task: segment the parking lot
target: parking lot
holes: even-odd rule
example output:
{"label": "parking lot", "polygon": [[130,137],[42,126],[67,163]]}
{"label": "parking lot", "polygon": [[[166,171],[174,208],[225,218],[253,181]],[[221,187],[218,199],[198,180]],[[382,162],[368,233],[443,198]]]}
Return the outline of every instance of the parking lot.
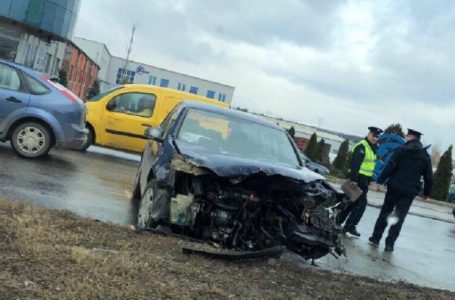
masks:
{"label": "parking lot", "polygon": [[[16,157],[7,144],[0,144],[0,168],[0,194],[7,199],[41,205],[52,209],[69,210],[85,217],[118,224],[125,226],[134,222],[130,198],[139,160],[139,156],[92,146],[88,153],[53,150],[49,156],[40,160],[26,160]],[[372,230],[379,211],[374,207],[368,207],[364,217],[358,228],[362,235],[360,239],[345,238],[344,243],[347,248],[348,257],[337,260],[329,255],[317,262],[321,268],[342,272],[363,275],[384,280],[400,280],[424,286],[454,290],[455,275],[453,271],[455,264],[453,257],[455,253],[455,224],[413,215],[409,215],[393,254],[384,254],[383,244],[378,248],[373,248],[367,243],[367,239]],[[288,259],[300,262],[298,258],[287,254]],[[314,267],[302,262],[307,267]]]}

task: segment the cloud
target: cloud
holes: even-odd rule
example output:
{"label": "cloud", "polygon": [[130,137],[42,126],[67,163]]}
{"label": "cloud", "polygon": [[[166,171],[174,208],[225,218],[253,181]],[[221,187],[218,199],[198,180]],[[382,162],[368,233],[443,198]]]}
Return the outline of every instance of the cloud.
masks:
{"label": "cloud", "polygon": [[436,141],[444,146],[454,142],[455,121],[455,107],[452,100],[455,90],[452,80],[455,76],[455,4],[451,1],[418,1],[405,0],[372,2],[360,1],[301,1],[297,0],[275,1],[155,0],[147,1],[131,0],[126,3],[122,1],[82,1],[76,34],[106,43],[114,55],[124,55],[132,23],[138,24],[132,59],[236,86],[234,106],[245,106],[254,111],[267,112],[304,123],[317,124],[321,119],[323,126],[362,135],[369,125],[386,126],[395,121],[422,131],[430,144]]}

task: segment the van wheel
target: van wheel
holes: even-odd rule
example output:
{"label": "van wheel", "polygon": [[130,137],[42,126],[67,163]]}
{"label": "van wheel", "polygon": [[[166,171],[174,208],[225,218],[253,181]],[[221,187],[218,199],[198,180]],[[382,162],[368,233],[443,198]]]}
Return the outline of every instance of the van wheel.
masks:
{"label": "van wheel", "polygon": [[11,144],[14,151],[20,156],[26,158],[37,158],[46,155],[49,151],[52,145],[51,135],[48,129],[44,126],[39,123],[35,122],[26,122],[18,126],[13,130],[11,138]]}
{"label": "van wheel", "polygon": [[88,131],[89,131],[87,135],[87,139],[85,143],[83,145],[79,150],[80,151],[86,151],[93,143],[94,142],[93,137],[94,137],[93,130],[89,127],[88,126]]}

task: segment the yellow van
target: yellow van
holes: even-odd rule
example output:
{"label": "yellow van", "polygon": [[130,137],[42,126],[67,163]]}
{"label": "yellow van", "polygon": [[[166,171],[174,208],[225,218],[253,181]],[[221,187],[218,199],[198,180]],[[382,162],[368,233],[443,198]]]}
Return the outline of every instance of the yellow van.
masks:
{"label": "yellow van", "polygon": [[87,100],[86,105],[88,110],[86,127],[89,131],[87,142],[84,146],[83,150],[87,149],[91,144],[95,144],[108,147],[135,152],[142,152],[147,141],[144,136],[144,132],[147,127],[158,127],[173,108],[182,101],[187,100],[198,101],[224,107],[229,107],[226,103],[221,102],[189,93],[176,90],[148,85],[129,84],[117,86],[99,95]]}

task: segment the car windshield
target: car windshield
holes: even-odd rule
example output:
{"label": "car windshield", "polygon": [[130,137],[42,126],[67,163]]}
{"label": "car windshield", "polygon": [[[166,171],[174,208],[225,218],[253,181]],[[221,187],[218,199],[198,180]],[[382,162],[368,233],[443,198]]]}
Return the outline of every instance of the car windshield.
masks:
{"label": "car windshield", "polygon": [[302,151],[300,151],[300,155],[302,159],[306,162],[311,162],[311,159]]}
{"label": "car windshield", "polygon": [[177,140],[199,146],[208,152],[218,154],[262,161],[294,167],[300,166],[296,153],[290,141],[285,132],[275,128],[245,119],[207,111],[194,109],[190,109],[187,114],[177,135]]}
{"label": "car windshield", "polygon": [[123,86],[115,86],[91,98],[86,100],[86,101],[90,102],[94,102],[98,101],[107,95],[117,90],[124,88]]}

